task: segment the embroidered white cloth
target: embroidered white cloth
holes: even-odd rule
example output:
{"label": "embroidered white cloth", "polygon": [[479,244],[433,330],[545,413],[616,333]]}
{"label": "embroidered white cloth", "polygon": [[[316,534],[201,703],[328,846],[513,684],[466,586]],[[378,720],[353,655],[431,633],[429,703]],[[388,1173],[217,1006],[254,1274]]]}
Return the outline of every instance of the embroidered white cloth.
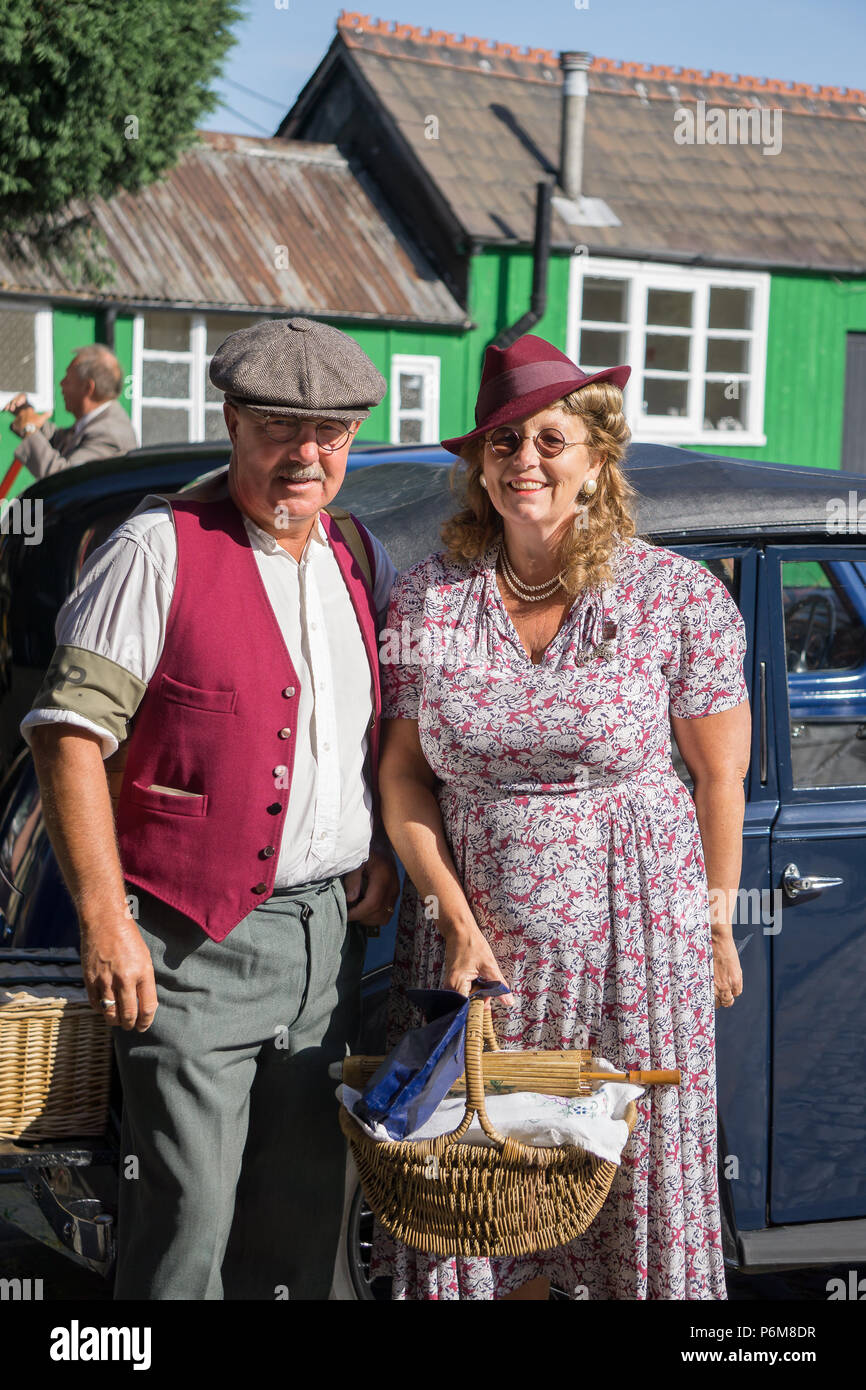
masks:
{"label": "embroidered white cloth", "polygon": [[[529,1092],[484,1096],[487,1113],[494,1128],[502,1135],[537,1146],[577,1145],[603,1159],[618,1164],[629,1135],[627,1122],[623,1118],[627,1104],[643,1093],[643,1087],[623,1082],[604,1083],[589,1097],[572,1098]],[[438,1137],[456,1128],[465,1112],[465,1102],[462,1096],[447,1096],[422,1128],[407,1136],[407,1141]],[[343,1084],[337,1090],[337,1096],[361,1128],[375,1140],[393,1142],[381,1124],[367,1125],[353,1111],[361,1093]],[[482,1129],[476,1115],[460,1143],[493,1145]],[[603,1058],[593,1058],[593,1069],[601,1071],[618,1070]]]}

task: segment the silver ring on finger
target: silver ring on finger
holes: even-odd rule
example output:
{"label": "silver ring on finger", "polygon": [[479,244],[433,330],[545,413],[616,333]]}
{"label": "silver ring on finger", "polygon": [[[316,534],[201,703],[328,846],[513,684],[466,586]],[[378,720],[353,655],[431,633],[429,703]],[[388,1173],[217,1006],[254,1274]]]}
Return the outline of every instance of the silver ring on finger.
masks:
{"label": "silver ring on finger", "polygon": [[116,1002],[114,999],[102,998],[99,1002],[100,1005],[105,1011],[116,1007]]}

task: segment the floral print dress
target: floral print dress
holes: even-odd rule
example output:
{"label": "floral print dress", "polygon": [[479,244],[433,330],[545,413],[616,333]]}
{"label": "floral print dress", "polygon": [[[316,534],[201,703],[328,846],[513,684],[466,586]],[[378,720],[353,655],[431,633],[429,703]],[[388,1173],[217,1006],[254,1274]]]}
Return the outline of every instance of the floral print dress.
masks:
{"label": "floral print dress", "polygon": [[[497,547],[469,566],[435,554],[397,578],[382,647],[385,717],[417,719],[423,751],[436,777],[444,828],[469,904],[515,996],[513,1008],[492,1004],[500,1046],[521,1049],[591,1048],[620,1068],[681,1068],[682,1086],[646,1088],[609,1197],[585,1235],[556,1250],[525,1257],[445,1258],[414,1251],[376,1230],[371,1274],[392,1276],[394,1299],[495,1299],[540,1274],[575,1299],[725,1299],[717,1182],[713,973],[706,874],[694,802],[672,766],[669,717],[698,718],[737,706],[748,698],[742,667],[746,644],[744,622],[722,582],[694,561],[636,538],[618,544],[612,583],[581,593],[538,665],[531,662],[505,609],[495,579]],[[404,996],[406,987],[439,987],[446,953],[430,901],[421,901],[407,879],[400,914],[391,1000],[389,1045],[422,1020]]]}

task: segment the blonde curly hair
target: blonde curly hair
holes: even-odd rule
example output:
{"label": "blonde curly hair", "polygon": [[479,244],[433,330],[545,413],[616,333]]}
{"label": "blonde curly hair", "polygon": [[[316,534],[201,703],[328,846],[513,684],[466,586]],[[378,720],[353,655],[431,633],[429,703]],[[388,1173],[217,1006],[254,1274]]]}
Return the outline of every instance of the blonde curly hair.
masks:
{"label": "blonde curly hair", "polygon": [[[631,507],[638,494],[619,467],[631,434],[623,413],[622,389],[608,382],[586,385],[549,406],[577,416],[585,423],[588,449],[601,453],[603,461],[595,494],[585,504],[584,525],[569,527],[558,551],[564,588],[570,597],[613,578],[611,560],[619,542],[632,538],[637,533]],[[480,483],[485,443],[484,437],[468,443],[452,468],[451,483],[466,506],[443,524],[441,535],[451,560],[473,561],[483,555],[503,533],[502,520]]]}

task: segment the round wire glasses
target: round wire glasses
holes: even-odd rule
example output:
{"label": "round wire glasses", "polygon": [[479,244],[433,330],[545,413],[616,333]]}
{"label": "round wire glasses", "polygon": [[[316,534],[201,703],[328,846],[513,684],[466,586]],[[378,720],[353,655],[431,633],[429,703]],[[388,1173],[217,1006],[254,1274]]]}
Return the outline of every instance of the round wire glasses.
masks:
{"label": "round wire glasses", "polygon": [[[273,442],[284,444],[295,442],[301,430],[301,426],[311,422],[299,418],[270,416],[261,421],[266,436]],[[350,426],[342,421],[324,420],[317,423],[315,432],[317,445],[323,451],[332,452],[340,448],[349,437]]]}
{"label": "round wire glasses", "polygon": [[524,438],[530,437],[539,455],[545,458],[553,458],[562,453],[564,449],[576,446],[586,441],[567,441],[558,429],[551,427],[546,427],[533,436],[523,436],[514,428],[502,425],[493,431],[487,441],[495,454],[500,457],[506,457],[515,454]]}

